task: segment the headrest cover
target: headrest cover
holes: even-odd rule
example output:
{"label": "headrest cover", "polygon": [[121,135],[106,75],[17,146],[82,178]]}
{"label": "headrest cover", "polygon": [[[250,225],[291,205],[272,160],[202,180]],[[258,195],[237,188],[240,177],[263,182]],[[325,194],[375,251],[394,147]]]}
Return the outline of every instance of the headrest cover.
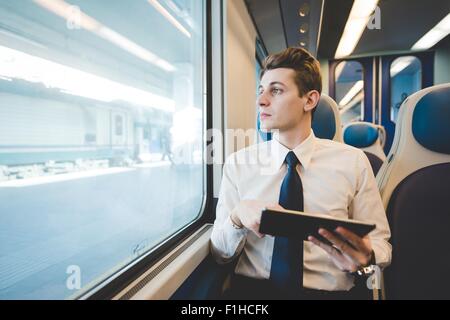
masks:
{"label": "headrest cover", "polygon": [[450,88],[446,87],[447,88],[441,88],[430,92],[424,96],[417,102],[412,119],[412,134],[419,144],[428,149],[439,153],[450,154]]}
{"label": "headrest cover", "polygon": [[345,129],[344,136],[344,142],[349,145],[353,146],[357,148],[363,148],[368,147],[374,144],[378,138],[378,130],[368,124],[364,124],[359,124],[350,125]]}
{"label": "headrest cover", "polygon": [[317,106],[313,116],[312,124],[312,128],[316,137],[324,139],[333,139],[336,133],[336,121],[334,113],[332,108],[329,104],[325,99],[321,98]]}

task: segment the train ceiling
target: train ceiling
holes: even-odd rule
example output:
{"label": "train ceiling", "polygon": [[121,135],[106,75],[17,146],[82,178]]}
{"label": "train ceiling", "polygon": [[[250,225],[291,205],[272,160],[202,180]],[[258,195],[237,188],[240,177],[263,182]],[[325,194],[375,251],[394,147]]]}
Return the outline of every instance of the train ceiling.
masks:
{"label": "train ceiling", "polygon": [[[245,0],[248,10],[252,17],[256,26],[260,37],[268,53],[273,53],[281,50],[289,46],[303,46],[322,59],[333,59],[341,36],[353,4],[353,0]],[[380,52],[408,52],[415,42],[447,15],[450,11],[450,2],[446,0],[380,0],[378,4],[380,11],[381,29],[371,29],[366,28],[352,55],[374,55]],[[308,13],[302,17],[300,13],[306,6]],[[306,24],[308,24],[306,32],[302,33],[300,29]],[[320,26],[320,18],[322,12],[322,23]]]}

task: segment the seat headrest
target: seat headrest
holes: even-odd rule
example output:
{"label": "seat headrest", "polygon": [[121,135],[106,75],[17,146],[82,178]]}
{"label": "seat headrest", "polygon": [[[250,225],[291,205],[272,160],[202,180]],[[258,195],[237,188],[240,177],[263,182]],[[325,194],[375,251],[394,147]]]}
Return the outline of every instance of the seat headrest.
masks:
{"label": "seat headrest", "polygon": [[423,168],[442,163],[450,163],[450,83],[446,83],[426,88],[419,91],[411,95],[402,103],[398,116],[392,147],[387,158],[389,159],[383,165],[377,177],[378,185],[382,195],[383,202],[386,207],[393,191],[400,182],[411,174]]}
{"label": "seat headrest", "polygon": [[377,140],[379,136],[378,131],[376,127],[372,126],[368,123],[357,123],[347,126],[344,130],[344,143],[348,144],[357,148],[363,148],[368,147],[374,144]]}
{"label": "seat headrest", "polygon": [[444,87],[430,92],[425,95],[418,101],[414,110],[412,122],[412,133],[419,144],[428,149],[439,153],[450,154],[450,87]]}
{"label": "seat headrest", "polygon": [[326,95],[322,94],[318,104],[315,111],[312,122],[312,128],[316,137],[324,139],[328,139],[337,141],[342,142],[341,127],[340,116],[338,111],[338,107],[336,103],[333,99]]}

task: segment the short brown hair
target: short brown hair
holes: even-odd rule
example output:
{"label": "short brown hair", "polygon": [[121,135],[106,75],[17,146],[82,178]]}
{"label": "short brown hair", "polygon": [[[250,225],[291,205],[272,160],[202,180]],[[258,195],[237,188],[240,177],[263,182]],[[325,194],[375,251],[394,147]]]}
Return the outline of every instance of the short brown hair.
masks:
{"label": "short brown hair", "polygon": [[[307,50],[297,47],[290,47],[278,53],[268,56],[264,61],[262,70],[260,74],[260,79],[262,78],[266,71],[279,68],[289,68],[295,70],[295,75],[294,79],[298,89],[300,97],[301,97],[311,90],[317,90],[320,94],[322,90],[322,82],[320,68],[320,64],[317,59],[312,56]],[[316,108],[312,109],[314,114]]]}

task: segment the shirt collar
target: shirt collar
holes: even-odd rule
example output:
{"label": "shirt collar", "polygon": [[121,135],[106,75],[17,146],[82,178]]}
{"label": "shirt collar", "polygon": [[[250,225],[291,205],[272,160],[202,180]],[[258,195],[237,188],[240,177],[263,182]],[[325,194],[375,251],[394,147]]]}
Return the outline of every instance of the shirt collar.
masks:
{"label": "shirt collar", "polygon": [[[310,135],[301,143],[292,150],[295,154],[299,160],[302,167],[303,167],[306,171],[308,167],[311,160],[314,149],[315,141],[316,138],[312,129]],[[273,169],[279,170],[283,164],[288,153],[291,150],[280,143],[275,137],[272,141]]]}

